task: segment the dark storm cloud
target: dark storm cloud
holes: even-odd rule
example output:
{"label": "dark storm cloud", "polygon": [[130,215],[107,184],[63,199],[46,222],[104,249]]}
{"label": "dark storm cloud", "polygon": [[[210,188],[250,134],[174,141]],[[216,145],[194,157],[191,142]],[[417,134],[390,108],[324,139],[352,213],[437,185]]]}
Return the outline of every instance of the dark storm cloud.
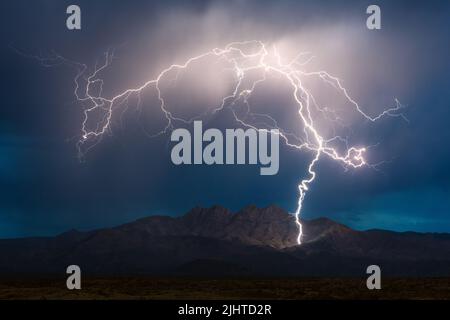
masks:
{"label": "dark storm cloud", "polygon": [[447,1],[423,2],[399,1],[381,2],[383,30],[371,32],[365,29],[367,1],[330,1],[325,4],[314,1],[189,1],[78,1],[83,13],[83,31],[71,33],[65,29],[65,9],[70,1],[43,1],[3,1],[1,5],[2,19],[2,103],[0,118],[0,236],[11,236],[54,233],[75,227],[90,228],[121,223],[149,213],[179,214],[196,205],[220,204],[235,209],[251,203],[262,206],[275,203],[291,211],[295,209],[297,198],[297,183],[304,175],[307,156],[282,147],[279,175],[261,178],[256,167],[173,167],[166,137],[150,140],[143,132],[157,116],[153,111],[138,119],[132,111],[121,125],[114,126],[114,135],[108,136],[80,163],[77,158],[75,144],[78,137],[82,115],[80,106],[74,102],[73,91],[74,70],[66,66],[45,69],[35,61],[19,55],[11,47],[35,54],[53,49],[67,57],[92,65],[109,46],[117,47],[117,62],[107,74],[106,92],[110,94],[151,77],[165,65],[185,59],[187,55],[232,41],[256,38],[288,44],[296,41],[313,51],[319,62],[340,76],[359,101],[373,113],[392,103],[394,96],[407,106],[408,124],[399,118],[383,120],[375,125],[354,123],[355,140],[375,145],[368,155],[375,162],[386,160],[378,172],[368,168],[346,172],[338,165],[327,160],[320,161],[318,178],[307,195],[304,212],[306,217],[329,216],[359,228],[383,227],[383,228],[450,231],[449,196],[450,127],[448,123],[450,96],[448,74],[450,70],[450,6]]}

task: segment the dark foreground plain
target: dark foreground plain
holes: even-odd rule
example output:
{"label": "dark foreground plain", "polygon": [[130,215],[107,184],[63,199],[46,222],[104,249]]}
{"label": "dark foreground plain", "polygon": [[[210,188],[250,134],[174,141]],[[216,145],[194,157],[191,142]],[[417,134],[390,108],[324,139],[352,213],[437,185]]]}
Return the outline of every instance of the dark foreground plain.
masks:
{"label": "dark foreground plain", "polygon": [[251,278],[207,278],[167,278],[145,277],[120,277],[116,278],[92,278],[83,280],[81,291],[71,291],[66,288],[65,279],[26,279],[16,280],[0,278],[0,299],[13,300],[17,299],[48,300],[82,299],[87,300],[138,299],[161,300],[206,300],[210,299],[229,300],[265,300],[316,300],[320,299],[333,300],[349,299],[354,300],[432,300],[439,299],[450,300],[450,278],[392,278],[382,280],[382,289],[369,291],[366,287],[365,279],[355,278],[268,278],[263,279]]}

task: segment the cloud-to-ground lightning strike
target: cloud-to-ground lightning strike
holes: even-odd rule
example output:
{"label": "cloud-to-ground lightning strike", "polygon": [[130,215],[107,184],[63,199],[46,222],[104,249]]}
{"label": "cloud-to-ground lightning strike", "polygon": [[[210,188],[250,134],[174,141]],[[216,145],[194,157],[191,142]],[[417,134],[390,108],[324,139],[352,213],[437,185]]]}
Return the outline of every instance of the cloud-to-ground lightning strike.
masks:
{"label": "cloud-to-ground lightning strike", "polygon": [[[40,59],[44,64],[67,63],[76,67],[78,72],[75,78],[75,95],[78,101],[86,106],[84,117],[81,128],[81,138],[77,145],[81,155],[92,146],[82,149],[87,142],[97,141],[110,129],[113,115],[117,109],[128,103],[129,96],[136,95],[140,104],[140,95],[144,89],[151,87],[156,89],[159,106],[167,122],[164,128],[154,136],[172,131],[175,122],[189,123],[195,120],[175,117],[168,109],[160,86],[163,78],[170,72],[178,73],[186,69],[195,62],[200,62],[204,59],[214,57],[228,64],[234,75],[234,84],[230,94],[223,97],[221,105],[213,107],[206,112],[215,113],[229,106],[236,121],[243,126],[263,131],[268,131],[267,127],[263,128],[249,122],[239,116],[232,107],[236,102],[241,101],[245,104],[250,112],[250,106],[248,100],[257,86],[266,80],[268,75],[272,73],[282,77],[286,80],[292,91],[292,97],[298,106],[299,125],[303,127],[304,137],[300,138],[278,126],[277,121],[269,115],[262,115],[271,121],[272,125],[287,146],[299,150],[305,149],[313,153],[313,158],[309,163],[307,177],[300,181],[298,188],[299,195],[294,217],[299,230],[296,243],[301,244],[303,232],[300,216],[307,191],[316,177],[315,166],[323,154],[347,167],[356,168],[369,165],[364,157],[367,147],[349,147],[346,138],[338,136],[326,139],[319,131],[312,116],[312,108],[329,118],[326,114],[330,110],[319,106],[311,92],[305,88],[302,79],[314,77],[331,86],[345,98],[349,106],[361,116],[366,121],[374,122],[385,116],[404,117],[400,110],[403,106],[395,99],[395,106],[387,109],[375,116],[368,115],[350,95],[339,79],[323,70],[311,72],[304,71],[304,67],[312,58],[309,54],[301,53],[287,63],[283,63],[281,56],[274,47],[269,47],[261,41],[253,40],[242,42],[234,42],[227,45],[223,48],[215,48],[202,54],[190,58],[182,64],[173,64],[166,68],[154,78],[135,88],[130,88],[110,98],[102,96],[103,86],[103,80],[99,78],[99,74],[110,65],[115,55],[111,52],[106,52],[104,61],[101,65],[97,65],[92,73],[87,74],[88,66],[70,61],[56,54],[47,59]],[[92,129],[87,125],[91,114],[99,111],[103,114],[103,118]],[[262,71],[262,77],[252,80],[250,86],[244,84],[244,80],[250,71]],[[345,152],[340,152],[330,144],[335,140],[343,141],[347,147]]]}

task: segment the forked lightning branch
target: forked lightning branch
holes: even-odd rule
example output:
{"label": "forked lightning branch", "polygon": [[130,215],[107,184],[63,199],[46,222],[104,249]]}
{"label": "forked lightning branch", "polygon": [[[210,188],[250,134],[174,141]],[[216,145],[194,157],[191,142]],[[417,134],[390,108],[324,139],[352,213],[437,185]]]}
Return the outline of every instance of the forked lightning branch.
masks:
{"label": "forked lightning branch", "polygon": [[[306,194],[311,184],[316,178],[316,166],[321,157],[327,157],[349,168],[357,168],[368,165],[365,156],[368,146],[350,146],[346,138],[338,135],[328,136],[329,132],[323,132],[317,124],[321,117],[333,121],[338,121],[329,115],[334,113],[330,106],[321,106],[311,90],[304,83],[310,79],[318,80],[324,86],[330,87],[345,101],[348,112],[356,113],[361,121],[375,122],[385,116],[403,117],[401,104],[395,99],[395,105],[375,115],[369,115],[350,95],[340,79],[324,70],[306,71],[306,67],[312,59],[306,53],[300,53],[289,61],[278,52],[276,46],[269,46],[259,40],[241,42],[233,42],[222,48],[217,48],[187,59],[183,63],[170,65],[153,78],[133,88],[127,88],[113,96],[103,96],[103,84],[105,80],[101,78],[101,72],[110,66],[113,56],[107,52],[103,63],[90,72],[86,65],[70,61],[58,55],[40,61],[46,64],[67,63],[77,67],[78,71],[75,81],[75,97],[85,107],[78,147],[81,155],[98,143],[104,134],[111,131],[112,122],[115,116],[119,117],[133,96],[141,104],[143,89],[154,88],[157,94],[154,104],[162,114],[165,122],[164,127],[152,136],[156,136],[175,132],[175,140],[181,141],[178,150],[185,148],[186,154],[184,159],[182,152],[175,156],[175,161],[190,163],[190,154],[187,147],[182,145],[182,136],[186,136],[184,131],[173,131],[181,126],[192,125],[206,114],[215,114],[226,109],[231,111],[237,126],[263,134],[260,138],[276,135],[286,146],[295,150],[309,153],[312,157],[307,166],[306,176],[299,182],[297,208],[294,214],[299,229],[297,241],[300,245],[303,234],[300,215]],[[187,72],[194,65],[205,63],[207,59],[217,59],[218,62],[225,63],[227,71],[231,70],[234,75],[232,89],[220,99],[221,103],[208,109],[194,117],[187,119],[173,114],[161,87],[169,74]],[[266,122],[253,123],[247,120],[252,107],[248,101],[259,86],[266,82],[271,74],[284,79],[289,93],[296,106],[298,127],[302,132],[302,137],[293,136],[290,131],[279,125],[272,115],[264,114]],[[259,150],[259,162],[267,167],[260,169],[271,174],[278,172],[278,159],[270,158],[267,149]],[[194,161],[216,162],[221,163],[226,162],[219,153],[206,150],[206,159],[201,159],[201,150],[196,154],[194,149]],[[238,103],[245,105],[248,111],[242,115],[233,107]],[[208,140],[220,139],[219,133],[206,131]],[[334,146],[335,141],[344,142],[345,150]],[[256,71],[262,76],[255,78],[249,75]],[[252,157],[251,163],[256,163],[257,159]]]}

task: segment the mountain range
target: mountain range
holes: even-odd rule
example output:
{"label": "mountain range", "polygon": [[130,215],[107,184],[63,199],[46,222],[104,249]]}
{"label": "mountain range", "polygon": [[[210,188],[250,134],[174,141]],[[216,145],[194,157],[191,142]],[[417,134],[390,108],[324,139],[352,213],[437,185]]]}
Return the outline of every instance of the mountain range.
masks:
{"label": "mountain range", "polygon": [[450,276],[450,234],[399,232],[380,230],[357,231],[327,218],[302,221],[304,232],[301,245],[297,245],[297,228],[294,217],[276,206],[261,208],[249,206],[235,213],[219,206],[209,208],[196,207],[181,217],[151,216],[115,227],[84,232],[72,230],[54,237],[41,237],[0,240],[0,275],[45,274],[65,274],[66,266],[74,264],[79,265],[84,274],[99,275],[167,275],[192,276],[365,276],[367,266],[374,264],[379,265],[384,275],[397,276]]}

